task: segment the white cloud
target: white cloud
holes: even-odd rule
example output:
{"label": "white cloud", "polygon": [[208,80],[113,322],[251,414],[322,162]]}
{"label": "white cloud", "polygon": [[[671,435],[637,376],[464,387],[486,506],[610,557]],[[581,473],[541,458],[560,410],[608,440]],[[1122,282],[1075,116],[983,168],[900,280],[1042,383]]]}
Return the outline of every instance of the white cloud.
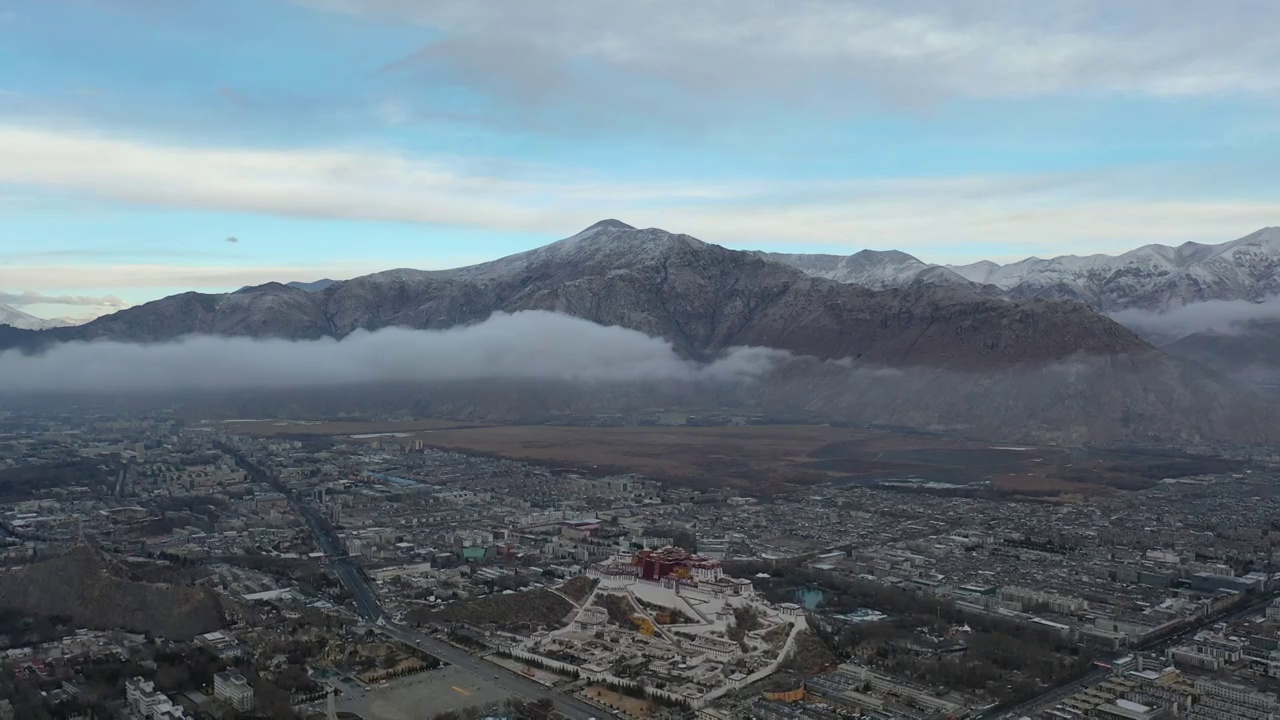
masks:
{"label": "white cloud", "polygon": [[1245,332],[1249,324],[1258,321],[1269,321],[1280,320],[1280,297],[1273,297],[1261,302],[1238,301],[1207,301],[1183,306],[1164,313],[1135,309],[1123,310],[1110,314],[1114,320],[1141,333],[1165,341],[1173,340],[1197,333],[1207,333],[1229,335]]}
{"label": "white cloud", "polygon": [[940,96],[1008,97],[1084,91],[1169,96],[1216,94],[1271,94],[1280,88],[1280,54],[1275,51],[1273,31],[1280,19],[1280,6],[1243,0],[1124,0],[1030,3],[1020,0],[744,0],[556,0],[550,3],[521,0],[294,0],[310,7],[412,21],[442,32],[443,39],[426,47],[419,57],[434,70],[445,67],[469,81],[537,102],[549,96],[606,93],[626,82],[602,83],[576,69],[584,61],[636,78],[653,79],[703,93],[731,93],[763,100],[791,96],[827,103],[855,103],[870,96],[925,104]]}
{"label": "white cloud", "polygon": [[69,305],[114,308],[121,308],[129,306],[126,302],[113,295],[108,295],[96,297],[90,296],[66,295],[50,295],[34,291],[10,292],[0,290],[0,304],[15,306],[42,305]]}
{"label": "white cloud", "polygon": [[[308,281],[324,277],[343,279],[388,269],[380,264],[335,262],[323,265],[210,266],[170,264],[90,264],[16,265],[0,264],[0,286],[22,285],[46,288],[108,289],[169,288],[204,289],[232,289],[269,282]],[[425,267],[421,269],[443,269]]]}
{"label": "white cloud", "polygon": [[0,182],[78,191],[97,198],[146,204],[306,217],[422,222],[555,231],[598,220],[588,207],[623,195],[635,201],[707,197],[710,191],[698,185],[529,182],[457,172],[440,161],[352,149],[268,150],[162,145],[86,134],[0,126]]}
{"label": "white cloud", "polygon": [[[792,243],[829,244],[832,252],[850,252],[864,247],[904,249],[936,262],[976,260],[965,249],[980,243],[988,253],[1005,244],[1029,253],[1114,252],[1147,242],[1226,241],[1271,224],[1280,216],[1280,200],[1219,201],[1195,180],[1198,169],[1159,167],[1144,172],[1008,175],[828,181],[720,181],[618,182],[567,170],[551,178],[539,167],[499,176],[468,171],[463,162],[353,149],[270,150],[164,145],[83,134],[0,126],[0,183],[56,190],[107,200],[148,205],[289,216],[464,225],[561,237],[604,217],[691,234],[708,241],[743,248]],[[0,265],[0,285],[52,288],[137,286],[159,273],[168,278],[164,286],[212,287],[291,277],[349,277],[385,267],[337,268],[333,264],[307,272],[285,272],[287,268],[254,269],[134,265],[64,271],[100,278],[91,285],[53,278],[65,267]],[[1185,199],[1155,200],[1156,190],[1169,187]],[[27,270],[51,281],[22,282]]]}
{"label": "white cloud", "polygon": [[476,325],[435,332],[392,328],[371,332],[359,331],[341,340],[295,341],[195,336],[168,343],[145,345],[109,342],[65,343],[36,356],[13,351],[0,353],[0,393],[83,392],[156,392],[173,390],[327,386],[382,382],[426,382],[502,378],[588,382],[645,381],[737,381],[762,375],[790,356],[782,351],[760,348],[738,348],[710,365],[681,360],[668,342],[620,327],[606,327],[550,312],[530,311],[510,315],[498,314]]}
{"label": "white cloud", "polygon": [[1280,202],[1153,201],[1092,198],[1069,203],[1011,192],[974,201],[945,193],[908,195],[870,202],[779,205],[766,202],[729,208],[676,207],[659,215],[665,224],[704,239],[732,239],[733,244],[744,246],[791,241],[831,243],[833,252],[851,252],[861,248],[905,250],[933,263],[991,259],[995,247],[999,256],[1022,259],[1031,254],[1050,256],[1065,254],[1118,253],[1146,243],[1177,244],[1186,241],[1225,242],[1274,223],[1280,216]]}

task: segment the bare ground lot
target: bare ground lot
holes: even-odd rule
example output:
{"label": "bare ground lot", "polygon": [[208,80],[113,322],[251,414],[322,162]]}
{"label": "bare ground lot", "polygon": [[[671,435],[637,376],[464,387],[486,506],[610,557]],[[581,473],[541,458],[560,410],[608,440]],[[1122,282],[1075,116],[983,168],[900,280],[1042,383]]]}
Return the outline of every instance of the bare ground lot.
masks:
{"label": "bare ground lot", "polygon": [[603,686],[593,685],[582,691],[582,696],[613,709],[621,711],[627,718],[645,718],[653,716],[660,708],[654,703],[648,700],[635,698],[612,691]]}

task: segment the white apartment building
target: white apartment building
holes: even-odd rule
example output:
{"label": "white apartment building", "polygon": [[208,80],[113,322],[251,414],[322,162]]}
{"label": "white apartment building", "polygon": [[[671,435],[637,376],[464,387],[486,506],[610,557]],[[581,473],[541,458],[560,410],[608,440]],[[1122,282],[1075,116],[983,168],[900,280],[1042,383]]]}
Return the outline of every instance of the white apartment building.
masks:
{"label": "white apartment building", "polygon": [[254,691],[246,678],[239,671],[232,669],[215,674],[214,687],[214,698],[226,703],[238,711],[245,712],[252,710],[254,706]]}

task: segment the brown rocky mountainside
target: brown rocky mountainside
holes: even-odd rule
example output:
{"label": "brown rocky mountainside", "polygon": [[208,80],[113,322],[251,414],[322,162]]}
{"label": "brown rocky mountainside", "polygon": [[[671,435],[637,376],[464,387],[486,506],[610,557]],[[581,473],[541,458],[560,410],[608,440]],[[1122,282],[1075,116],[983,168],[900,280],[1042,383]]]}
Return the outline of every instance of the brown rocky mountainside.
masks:
{"label": "brown rocky mountainside", "polygon": [[480,321],[495,312],[537,309],[561,312],[602,324],[621,326],[667,339],[688,358],[707,359],[729,346],[766,346],[826,359],[847,357],[895,365],[990,369],[1030,362],[1047,362],[1078,354],[1097,355],[1151,351],[1146,343],[1117,324],[1076,303],[1037,301],[1020,303],[984,296],[966,288],[923,286],[881,292],[816,278],[750,253],[734,251],[657,229],[639,230],[607,220],[553,245],[481,265],[441,272],[394,270],[335,284],[318,293],[274,283],[223,295],[181,294],[106,316],[80,327],[48,332],[52,339],[109,339],[149,343],[192,333],[306,339],[384,327],[443,328]]}
{"label": "brown rocky mountainside", "polygon": [[1280,442],[1275,403],[1198,365],[1176,360],[1155,352],[1125,355],[1078,357],[1051,364],[1011,367],[992,374],[921,367],[904,372],[884,367],[844,367],[798,363],[779,368],[766,384],[763,406],[776,413],[801,408],[817,416],[857,422],[929,429],[1005,441],[1071,445],[1118,442],[1181,446],[1206,442],[1240,444]]}
{"label": "brown rocky mountainside", "polygon": [[1280,320],[1259,320],[1231,328],[1228,333],[1200,332],[1188,335],[1163,346],[1164,350],[1175,355],[1192,359],[1232,375],[1271,385],[1280,385]]}
{"label": "brown rocky mountainside", "polygon": [[187,639],[222,627],[223,619],[217,597],[205,590],[181,586],[135,582],[122,577],[107,558],[89,547],[81,546],[66,555],[34,564],[12,572],[0,574],[0,606],[29,614],[70,616],[77,625],[97,629],[121,628],[135,632],[147,632],[170,639]]}
{"label": "brown rocky mountainside", "polygon": [[[944,429],[995,438],[1071,442],[1263,441],[1280,439],[1274,406],[1204,367],[1165,355],[1128,330],[1077,301],[1007,300],[969,284],[914,283],[879,291],[816,277],[754,253],[734,251],[657,229],[636,229],[616,221],[603,221],[563,241],[488,263],[447,271],[393,270],[336,283],[315,292],[275,283],[223,295],[182,294],[106,316],[83,326],[38,332],[36,340],[101,339],[148,343],[193,334],[309,339],[393,326],[436,330],[483,321],[494,313],[544,309],[665,338],[686,358],[707,362],[733,346],[758,346],[786,350],[799,357],[750,388],[714,389],[708,402],[729,402],[789,414]],[[458,393],[434,387],[424,404],[433,411],[460,417],[517,420],[618,407],[619,388],[577,388],[570,392],[516,391],[504,384],[502,393]],[[667,408],[669,393],[635,392],[655,403]]]}

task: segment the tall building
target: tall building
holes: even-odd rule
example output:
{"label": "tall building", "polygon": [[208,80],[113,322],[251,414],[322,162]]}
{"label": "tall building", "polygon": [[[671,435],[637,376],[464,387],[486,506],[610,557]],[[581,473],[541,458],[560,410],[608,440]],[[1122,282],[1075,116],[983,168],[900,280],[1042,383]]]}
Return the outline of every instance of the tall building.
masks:
{"label": "tall building", "polygon": [[139,677],[135,677],[126,681],[126,698],[132,717],[142,720],[183,720],[187,717],[182,708],[174,703],[163,693],[156,691],[153,682]]}
{"label": "tall building", "polygon": [[214,697],[228,704],[235,709],[244,712],[250,711],[254,706],[254,691],[246,678],[236,669],[216,673],[214,681]]}
{"label": "tall building", "polygon": [[1272,602],[1266,609],[1266,620],[1273,622],[1280,621],[1280,599]]}
{"label": "tall building", "polygon": [[164,700],[164,696],[156,691],[153,683],[140,677],[136,677],[126,681],[126,697],[128,705],[135,717],[144,718],[151,718],[154,708]]}
{"label": "tall building", "polygon": [[724,576],[719,561],[690,553],[680,548],[666,547],[655,550],[642,550],[633,557],[632,564],[638,568],[640,577],[645,580],[660,581],[665,579],[715,581]]}

